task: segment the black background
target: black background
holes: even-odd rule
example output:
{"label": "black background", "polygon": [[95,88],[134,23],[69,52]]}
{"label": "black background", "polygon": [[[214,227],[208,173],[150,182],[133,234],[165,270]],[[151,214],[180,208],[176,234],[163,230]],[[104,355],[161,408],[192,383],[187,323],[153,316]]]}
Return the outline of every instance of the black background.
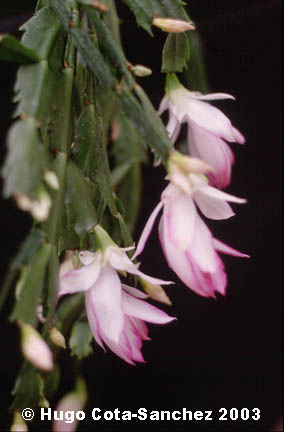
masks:
{"label": "black background", "polygon": [[[236,156],[232,184],[229,191],[248,200],[248,204],[234,207],[237,214],[233,219],[208,224],[218,238],[251,255],[251,260],[223,257],[228,273],[228,288],[226,297],[215,300],[201,298],[184,286],[166,266],[157,235],[154,231],[142,257],[142,270],[153,275],[175,280],[177,285],[167,288],[174,307],[164,309],[179,319],[166,326],[150,326],[151,342],[144,343],[143,352],[147,363],[134,367],[127,365],[110,353],[106,355],[95,346],[95,355],[87,359],[83,368],[89,391],[89,401],[86,410],[88,418],[92,408],[130,410],[144,407],[150,410],[213,410],[214,421],[173,422],[152,422],[146,425],[142,422],[83,422],[80,429],[103,431],[145,429],[164,431],[183,431],[188,430],[221,431],[242,430],[268,431],[282,430],[276,427],[281,417],[282,355],[282,288],[281,275],[282,201],[281,197],[282,137],[282,67],[281,60],[282,24],[280,0],[248,0],[230,1],[190,0],[189,11],[203,39],[211,91],[232,92],[238,101],[217,102],[247,138],[245,147],[233,145]],[[153,75],[141,81],[156,107],[163,95],[164,80],[160,73],[160,55],[165,35],[156,30],[154,40],[137,28],[133,17],[121,2],[117,2],[123,23],[122,32],[125,49],[131,63],[142,63],[153,68]],[[9,394],[21,360],[17,330],[2,317],[1,346],[1,422],[7,429],[10,418],[7,413],[7,407],[11,400]],[[12,201],[2,201],[1,208],[1,275],[29,229],[30,218],[16,209]],[[144,170],[145,181],[142,208],[137,228],[137,239],[150,212],[156,204],[165,185],[163,169],[147,166]],[[5,152],[5,138],[12,109],[11,97],[16,68],[14,64],[2,64],[1,69],[1,161]],[[35,2],[14,2],[9,6],[1,6],[0,32],[12,32],[31,15]],[[261,410],[261,421],[218,421],[220,407],[230,408],[257,407]],[[64,365],[60,395],[70,388],[70,365],[66,354],[61,361]],[[35,421],[30,430],[48,430],[49,422]],[[4,311],[9,314],[9,304]]]}

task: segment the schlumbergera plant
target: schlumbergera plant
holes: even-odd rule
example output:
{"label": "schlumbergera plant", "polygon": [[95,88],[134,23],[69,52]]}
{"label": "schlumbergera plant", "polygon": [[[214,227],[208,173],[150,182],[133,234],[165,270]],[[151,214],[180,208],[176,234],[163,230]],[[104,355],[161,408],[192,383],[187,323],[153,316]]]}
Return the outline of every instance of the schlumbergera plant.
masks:
{"label": "schlumbergera plant", "polygon": [[[67,347],[76,363],[93,353],[93,340],[104,351],[110,350],[129,364],[144,361],[141,350],[143,341],[149,339],[146,323],[167,324],[175,318],[149,303],[148,298],[171,304],[162,286],[172,283],[143,273],[136,258],[143,250],[158,213],[163,210],[158,227],[162,250],[170,267],[189,289],[202,296],[214,298],[216,292],[224,295],[226,290],[226,273],[219,253],[247,257],[214,237],[203,219],[227,219],[235,214],[227,202],[242,203],[246,201],[220,190],[229,185],[234,156],[227,142],[244,143],[244,138],[223,113],[211,104],[211,100],[234,98],[224,93],[202,94],[194,88],[185,89],[176,74],[189,68],[191,83],[204,81],[198,36],[180,0],[122,0],[134,14],[138,25],[152,35],[152,25],[168,33],[162,54],[162,73],[166,74],[165,96],[157,113],[136,78],[150,74],[151,70],[145,66],[132,64],[126,59],[121,42],[118,14],[122,2],[82,0],[39,0],[35,15],[20,29],[24,32],[21,42],[9,35],[1,35],[0,58],[22,62],[15,85],[16,119],[8,133],[8,152],[2,171],[4,179],[4,196],[13,198],[21,210],[30,212],[34,222],[31,230],[10,268],[1,301],[11,292],[15,302],[10,319],[19,326],[24,362],[13,389],[14,400],[10,410],[15,413],[15,424],[21,420],[19,414],[25,407],[48,406],[60,383],[59,361],[61,350]],[[138,212],[141,192],[141,164],[147,162],[147,149],[154,165],[164,164],[168,183],[146,224],[136,248],[132,237]],[[87,399],[86,386],[82,377],[75,375],[76,387],[59,402],[60,409],[82,409]],[[182,123],[187,123],[188,150],[182,153],[174,147],[180,133]],[[159,116],[168,109],[168,121],[165,128]]]}

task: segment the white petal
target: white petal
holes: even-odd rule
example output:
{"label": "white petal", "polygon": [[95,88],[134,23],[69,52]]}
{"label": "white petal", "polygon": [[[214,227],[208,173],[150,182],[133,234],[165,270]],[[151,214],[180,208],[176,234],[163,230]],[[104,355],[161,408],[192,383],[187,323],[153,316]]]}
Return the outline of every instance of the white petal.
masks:
{"label": "white petal", "polygon": [[214,248],[213,243],[213,239],[212,235],[210,231],[202,220],[198,215],[196,219],[194,235],[191,242],[187,252],[187,256],[192,256],[199,266],[203,272],[209,272],[211,273],[215,271],[217,267],[217,255]]}
{"label": "white petal", "polygon": [[86,292],[85,297],[85,303],[87,315],[88,320],[91,331],[95,340],[100,347],[105,351],[102,340],[100,336],[98,325],[95,312],[95,306],[93,302],[92,295],[92,288]]}
{"label": "white petal", "polygon": [[155,220],[163,205],[163,204],[164,203],[160,202],[159,203],[155,208],[151,214],[144,228],[137,245],[136,251],[132,259],[136,258],[143,250],[147,240],[152,230]]}
{"label": "white petal", "polygon": [[151,339],[148,335],[148,330],[147,326],[144,321],[133,317],[129,317],[129,318],[135,327],[138,333],[143,340],[151,340]]}
{"label": "white petal", "polygon": [[[136,365],[135,364],[132,357],[132,352],[130,344],[125,331],[123,331],[120,336],[119,342],[117,343],[116,343],[112,340],[106,337],[105,337],[104,341],[109,348],[118,356],[128,363],[134,365]],[[125,318],[127,319],[127,315]]]}
{"label": "white petal", "polygon": [[169,238],[166,227],[163,220],[164,216],[162,217],[159,224],[159,235],[162,247],[169,266],[177,275],[184,283],[189,288],[199,295],[204,296],[208,295],[203,291],[203,287],[201,286],[200,282],[196,276],[191,262],[185,253],[181,251],[172,244]]}
{"label": "white petal", "polygon": [[87,250],[85,251],[80,251],[79,254],[79,258],[82,263],[82,264],[87,265],[91,263],[96,257],[96,255],[99,253],[94,253]]}
{"label": "white petal", "polygon": [[190,107],[190,103],[192,99],[187,97],[183,92],[177,91],[175,91],[171,93],[171,100],[169,103],[169,111],[178,119],[179,123],[183,122],[185,117],[187,114],[188,108]]}
{"label": "white petal", "polygon": [[195,227],[196,208],[192,199],[187,195],[183,193],[179,193],[181,194],[176,198],[167,204],[165,204],[164,215],[164,220],[167,225],[167,229],[172,243],[178,248],[182,250],[186,250],[192,238]]}
{"label": "white petal", "polygon": [[222,253],[238,257],[247,258],[251,257],[250,256],[239,251],[233,248],[218,240],[214,238],[213,237],[213,242],[215,249]]}
{"label": "white petal", "polygon": [[108,260],[112,267],[117,270],[120,271],[124,271],[128,272],[130,268],[131,271],[132,274],[133,268],[138,268],[138,264],[134,264],[129,258],[126,253],[125,253],[119,248],[109,248],[108,251]]}
{"label": "white petal", "polygon": [[218,187],[225,187],[229,185],[231,180],[231,167],[234,161],[234,157],[232,152],[227,143],[220,138],[215,136],[205,129],[202,128],[195,123],[191,121],[188,130],[188,136],[189,154],[194,157],[197,157],[206,162],[211,167],[213,172],[210,172],[208,176],[212,183]]}
{"label": "white petal", "polygon": [[106,264],[91,291],[91,300],[94,308],[98,326],[99,327],[102,338],[106,337],[115,343],[118,343],[120,335],[121,335],[124,323],[124,319],[121,304],[121,282],[115,270],[108,264]]}
{"label": "white petal", "polygon": [[168,134],[169,138],[171,139],[173,144],[174,144],[181,129],[181,124],[172,112],[170,110],[169,115],[169,119],[168,123],[166,127]]}
{"label": "white petal", "polygon": [[[187,175],[178,168],[172,168],[171,171],[170,175],[168,176],[170,180],[172,185],[176,186],[179,190],[179,192],[182,191],[188,195],[190,195],[191,191],[192,188]],[[164,194],[163,192],[162,197],[163,202],[164,200]]]}
{"label": "white petal", "polygon": [[174,317],[170,317],[163,311],[142,300],[136,298],[123,292],[122,295],[122,304],[124,312],[128,315],[145,321],[154,323],[159,324],[164,324],[169,322],[175,319]]}
{"label": "white petal", "polygon": [[59,271],[59,275],[61,279],[64,275],[64,274],[74,269],[73,262],[73,251],[67,250],[65,253],[64,259],[60,265]]}
{"label": "white petal", "polygon": [[224,270],[224,266],[221,260],[216,253],[216,263],[217,263],[215,271],[203,271],[200,267],[198,262],[191,258],[193,267],[196,277],[198,280],[204,293],[204,296],[209,297],[215,298],[215,290],[223,295],[225,294],[226,285],[227,283],[227,279],[226,274]]}
{"label": "white petal", "polygon": [[232,95],[225,93],[212,93],[204,95],[199,93],[199,94],[194,92],[190,92],[190,96],[195,99],[202,100],[223,100],[230,99],[235,100],[235,97]]}
{"label": "white petal", "polygon": [[189,121],[189,128],[191,120],[214,135],[224,139],[230,142],[234,142],[235,138],[232,125],[230,121],[220,110],[213,106],[205,102],[198,100],[191,99],[187,104],[186,114]]}
{"label": "white petal", "polygon": [[158,111],[158,115],[160,115],[166,110],[169,108],[169,100],[167,96],[165,95],[162,100],[159,107]]}
{"label": "white petal", "polygon": [[248,201],[245,199],[239,198],[232,195],[219,190],[211,186],[206,186],[202,188],[202,193],[207,195],[209,197],[214,199],[232,202],[239,203],[245,203]]}
{"label": "white petal", "polygon": [[207,194],[203,193],[203,189],[194,191],[193,197],[196,203],[203,214],[208,218],[217,220],[230,218],[235,214],[232,210],[229,204],[225,201],[224,201],[210,197]]}
{"label": "white petal", "polygon": [[142,344],[142,340],[139,333],[138,333],[136,328],[132,322],[130,318],[126,320],[125,330],[126,336],[128,339],[131,348],[132,354],[132,359],[137,362],[145,362],[143,356],[141,352]]}
{"label": "white petal", "polygon": [[60,284],[59,291],[58,295],[61,296],[65,294],[73,294],[77,292],[84,291],[88,290],[96,281],[99,275],[101,268],[101,263],[99,254],[96,259],[89,264],[77,270],[72,270],[64,274],[60,280]]}
{"label": "white petal", "polygon": [[122,284],[122,286],[123,290],[136,297],[141,299],[145,299],[149,297],[148,295],[141,291],[133,287],[129,286],[125,284]]}
{"label": "white petal", "polygon": [[233,133],[235,138],[235,142],[239,143],[240,144],[245,144],[245,138],[234,126],[233,129]]}
{"label": "white petal", "polygon": [[157,285],[167,285],[175,283],[171,281],[167,281],[153,277],[149,276],[144,273],[140,271],[135,268],[135,269],[132,270],[134,271],[128,270],[128,272],[136,275],[140,277],[146,281],[152,284]]}

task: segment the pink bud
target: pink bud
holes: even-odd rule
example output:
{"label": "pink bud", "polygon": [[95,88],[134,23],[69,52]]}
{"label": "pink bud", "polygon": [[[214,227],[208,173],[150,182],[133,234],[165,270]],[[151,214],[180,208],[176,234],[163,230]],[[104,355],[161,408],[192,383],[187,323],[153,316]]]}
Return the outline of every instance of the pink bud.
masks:
{"label": "pink bud", "polygon": [[24,357],[37,368],[41,370],[46,372],[50,372],[53,368],[53,359],[51,350],[47,344],[42,338],[38,332],[30,325],[22,322],[18,322],[21,330],[21,346]]}
{"label": "pink bud", "polygon": [[155,17],[153,20],[152,24],[166,32],[170,32],[177,33],[184,32],[190,30],[194,30],[195,28],[194,24],[192,22],[171,18],[163,18]]}

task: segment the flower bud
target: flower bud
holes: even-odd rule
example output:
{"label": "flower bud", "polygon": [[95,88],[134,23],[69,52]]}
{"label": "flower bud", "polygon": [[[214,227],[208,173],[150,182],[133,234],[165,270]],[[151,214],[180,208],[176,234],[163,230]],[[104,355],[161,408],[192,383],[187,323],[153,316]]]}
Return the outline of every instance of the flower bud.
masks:
{"label": "flower bud", "polygon": [[109,6],[105,3],[98,1],[92,1],[91,4],[94,8],[96,8],[102,12],[107,12],[109,10]]}
{"label": "flower bud", "polygon": [[14,414],[13,422],[10,429],[10,432],[28,432],[28,427],[26,423],[23,419],[21,414],[19,412],[15,411]]}
{"label": "flower bud", "polygon": [[130,69],[132,73],[134,73],[135,76],[140,77],[144,77],[148,76],[152,74],[152,70],[150,68],[137,64],[139,65],[131,66]]}
{"label": "flower bud", "polygon": [[[65,412],[70,411],[75,412],[83,410],[87,401],[87,392],[86,385],[83,379],[79,378],[76,385],[75,389],[71,392],[66,394],[58,403],[56,410],[58,412],[63,412],[65,415]],[[78,420],[75,419],[75,421],[71,423],[67,423],[63,420],[54,420],[52,430],[54,432],[72,432],[76,430],[77,426]]]}
{"label": "flower bud", "polygon": [[50,372],[53,368],[53,359],[51,350],[47,344],[42,338],[38,332],[30,325],[22,322],[18,322],[21,332],[21,346],[24,357],[32,364],[37,368],[41,370],[46,372]]}
{"label": "flower bud", "polygon": [[44,179],[47,184],[53,189],[58,190],[60,187],[59,183],[58,178],[55,172],[51,171],[46,171],[44,175]]}
{"label": "flower bud", "polygon": [[65,339],[62,333],[55,327],[54,327],[49,330],[49,335],[50,339],[53,343],[55,345],[62,348],[66,349],[66,344]]}
{"label": "flower bud", "polygon": [[149,296],[151,298],[156,301],[166,304],[170,306],[173,304],[163,288],[161,286],[152,284],[140,278],[141,285],[142,285],[144,290]]}
{"label": "flower bud", "polygon": [[52,205],[52,202],[50,197],[46,191],[42,190],[39,194],[38,199],[33,201],[33,206],[32,204],[31,212],[32,216],[40,222],[47,220],[47,219],[49,215],[50,209]]}
{"label": "flower bud", "polygon": [[15,194],[15,196],[14,197],[19,208],[24,211],[30,211],[32,207],[32,201],[27,195],[19,193],[20,194]]}
{"label": "flower bud", "polygon": [[45,190],[41,190],[38,195],[37,199],[33,199],[24,194],[16,194],[15,199],[19,208],[24,211],[29,211],[34,218],[40,222],[44,221],[48,218],[50,209],[52,204],[51,198]]}
{"label": "flower bud", "polygon": [[177,33],[184,32],[190,30],[194,30],[195,28],[194,24],[192,22],[171,18],[163,18],[155,17],[153,20],[152,24],[157,27],[166,32],[170,32]]}

